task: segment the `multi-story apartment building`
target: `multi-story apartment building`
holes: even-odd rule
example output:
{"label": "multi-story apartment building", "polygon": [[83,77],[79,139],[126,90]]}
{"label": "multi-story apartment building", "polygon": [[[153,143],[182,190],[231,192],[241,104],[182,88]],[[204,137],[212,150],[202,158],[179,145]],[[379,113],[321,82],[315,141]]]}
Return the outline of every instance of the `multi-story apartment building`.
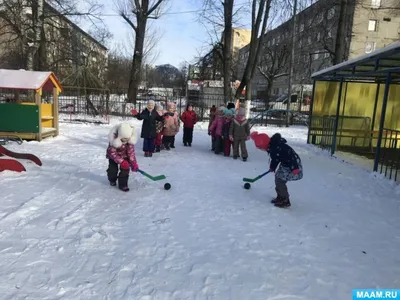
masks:
{"label": "multi-story apartment building", "polygon": [[[35,13],[30,5],[24,1],[15,1],[15,7],[0,5],[0,22],[2,26],[0,28],[0,67],[7,68],[27,68],[29,46],[36,43],[39,47],[33,59],[33,64],[35,69],[53,71],[64,84],[93,86],[97,86],[102,83],[106,76],[108,60],[108,52],[107,48],[65,16],[47,3],[48,2],[44,2],[43,13],[43,28],[39,29],[33,25],[33,20]],[[18,12],[18,18],[8,18],[12,14],[14,15]],[[39,42],[36,33],[37,30],[41,30]]]}
{"label": "multi-story apartment building", "polygon": [[[338,61],[342,61],[368,53],[378,48],[384,47],[400,39],[400,2],[396,0],[349,0],[344,12],[342,32],[338,36],[338,29],[340,25],[340,0],[321,0],[302,11],[296,16],[295,51],[294,64],[293,85],[311,85],[311,73],[330,66]],[[264,55],[260,58],[259,69],[252,81],[252,98],[264,98],[268,86],[268,80],[263,74],[273,78],[278,75],[278,78],[272,80],[270,95],[274,97],[286,92],[288,88],[287,77],[291,47],[292,19],[267,32],[265,38]],[[239,50],[240,62],[244,62],[238,68],[239,81],[243,73],[249,47],[248,45]],[[336,57],[337,37],[343,48],[343,57]]]}

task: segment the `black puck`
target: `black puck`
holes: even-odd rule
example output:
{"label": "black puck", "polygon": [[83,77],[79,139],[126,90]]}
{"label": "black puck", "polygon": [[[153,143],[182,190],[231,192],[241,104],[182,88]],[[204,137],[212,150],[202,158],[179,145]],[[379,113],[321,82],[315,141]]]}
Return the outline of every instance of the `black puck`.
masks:
{"label": "black puck", "polygon": [[251,188],[251,184],[249,183],[245,183],[244,186],[245,189],[247,190]]}
{"label": "black puck", "polygon": [[169,190],[171,188],[171,184],[169,183],[165,183],[164,185],[164,189],[167,190]]}

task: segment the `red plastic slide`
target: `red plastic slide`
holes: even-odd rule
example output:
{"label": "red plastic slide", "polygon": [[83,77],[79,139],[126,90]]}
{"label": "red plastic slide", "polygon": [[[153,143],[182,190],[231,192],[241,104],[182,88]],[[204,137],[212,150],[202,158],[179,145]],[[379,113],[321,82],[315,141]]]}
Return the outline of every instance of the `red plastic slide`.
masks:
{"label": "red plastic slide", "polygon": [[39,166],[42,166],[42,163],[40,159],[34,155],[33,154],[19,153],[13,152],[8,150],[4,147],[1,144],[0,146],[0,156],[2,156],[2,155],[14,158],[21,159],[25,159],[29,160],[33,162]]}
{"label": "red plastic slide", "polygon": [[4,159],[0,158],[0,172],[6,170],[8,170],[17,172],[21,172],[26,171],[25,167],[19,162],[15,160],[11,159]]}

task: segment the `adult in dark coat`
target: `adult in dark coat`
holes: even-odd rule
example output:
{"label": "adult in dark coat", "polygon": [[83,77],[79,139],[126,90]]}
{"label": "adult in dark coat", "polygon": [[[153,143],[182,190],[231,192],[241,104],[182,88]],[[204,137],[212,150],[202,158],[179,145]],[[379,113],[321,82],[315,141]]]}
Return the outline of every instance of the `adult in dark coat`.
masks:
{"label": "adult in dark coat", "polygon": [[140,114],[136,114],[136,118],[143,121],[141,132],[141,138],[143,138],[143,150],[145,154],[145,157],[151,157],[155,150],[154,140],[157,136],[156,127],[156,121],[163,121],[163,116],[160,116],[155,109],[155,102],[152,100],[150,100],[146,108]]}

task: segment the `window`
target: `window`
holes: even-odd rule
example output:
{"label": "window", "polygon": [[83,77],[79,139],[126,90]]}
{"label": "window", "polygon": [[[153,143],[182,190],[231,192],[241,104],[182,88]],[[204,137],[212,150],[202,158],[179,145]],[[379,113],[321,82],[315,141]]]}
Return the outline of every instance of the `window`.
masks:
{"label": "window", "polygon": [[327,19],[329,20],[333,18],[335,14],[335,10],[336,9],[332,8],[330,10],[329,8],[327,15]]}
{"label": "window", "polygon": [[314,60],[317,60],[319,57],[319,53],[315,53],[314,56]]}
{"label": "window", "polygon": [[365,53],[370,53],[374,51],[376,47],[376,42],[366,42],[365,51]]}
{"label": "window", "polygon": [[312,41],[311,37],[308,37],[308,43],[309,45],[313,42]]}
{"label": "window", "polygon": [[377,20],[369,20],[368,27],[368,31],[376,31],[377,29]]}
{"label": "window", "polygon": [[319,31],[317,34],[317,41],[320,41],[321,39],[321,34]]}
{"label": "window", "polygon": [[324,54],[324,58],[330,58],[330,54],[331,53],[327,52]]}
{"label": "window", "polygon": [[303,22],[300,26],[300,32],[303,32],[304,30],[304,24]]}
{"label": "window", "polygon": [[379,8],[381,5],[381,0],[371,0],[371,7],[374,8]]}

